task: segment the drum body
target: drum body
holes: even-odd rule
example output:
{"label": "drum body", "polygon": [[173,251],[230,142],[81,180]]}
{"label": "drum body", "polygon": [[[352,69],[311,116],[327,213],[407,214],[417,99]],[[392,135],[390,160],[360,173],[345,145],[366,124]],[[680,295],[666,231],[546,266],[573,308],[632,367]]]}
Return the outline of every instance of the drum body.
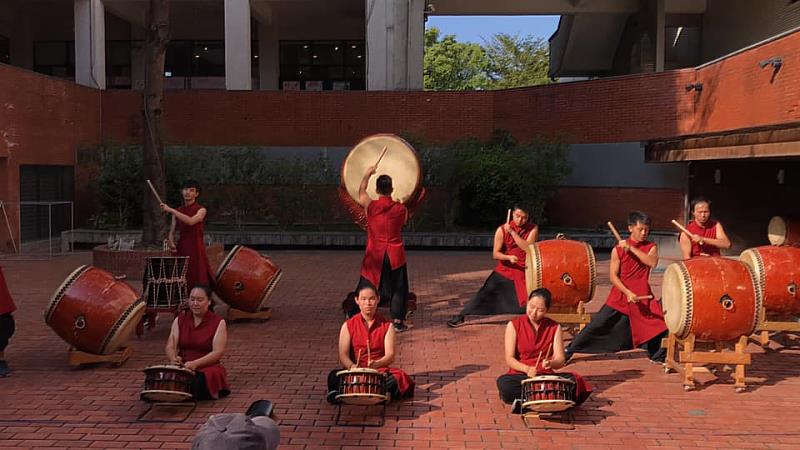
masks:
{"label": "drum body", "polygon": [[232,307],[243,311],[255,313],[264,308],[267,299],[282,276],[282,270],[268,258],[256,251],[247,247],[236,245],[229,253],[217,271],[214,290],[220,298]]}
{"label": "drum body", "polygon": [[792,218],[787,218],[779,216],[773,216],[768,225],[768,239],[770,244],[778,246],[784,245],[793,246],[800,246],[800,219]]}
{"label": "drum body", "polygon": [[339,379],[339,389],[336,399],[347,404],[370,405],[381,403],[387,401],[385,375],[377,370],[366,368],[357,368],[349,370],[341,370],[336,374]]}
{"label": "drum body", "polygon": [[547,288],[552,293],[553,307],[569,307],[577,305],[581,301],[586,302],[590,301],[594,294],[596,279],[596,260],[591,246],[583,242],[560,239],[535,242],[527,253],[525,274],[528,293],[538,288]]}
{"label": "drum body", "polygon": [[763,291],[763,306],[766,313],[778,315],[800,315],[800,298],[798,294],[798,283],[800,283],[800,248],[785,246],[780,247],[772,246],[764,246],[745,250],[740,256],[740,260],[752,268],[757,283]]}
{"label": "drum body", "polygon": [[682,339],[693,333],[698,340],[715,342],[732,340],[752,334],[758,321],[762,305],[762,291],[756,282],[751,268],[740,261],[717,257],[702,257],[671,264],[665,271],[663,279],[662,301],[666,325],[671,333]]}
{"label": "drum body", "polygon": [[567,410],[575,405],[576,391],[576,386],[574,381],[555,375],[544,375],[526,379],[522,381],[522,408],[538,412],[555,412]]}
{"label": "drum body", "polygon": [[80,351],[98,355],[109,354],[119,349],[130,337],[145,311],[145,305],[138,294],[127,284],[114,278],[112,274],[96,267],[86,265],[80,267],[67,277],[55,293],[45,313],[45,321],[60,337]]}
{"label": "drum body", "polygon": [[188,298],[186,275],[188,263],[188,256],[178,257],[167,256],[163,257],[147,257],[143,277],[143,300],[148,308],[167,309],[175,309],[180,307]]}
{"label": "drum body", "polygon": [[185,368],[174,365],[157,365],[148,367],[144,370],[145,376],[144,387],[140,394],[142,400],[153,402],[179,402],[191,400],[193,397],[191,388],[194,376],[193,371]]}

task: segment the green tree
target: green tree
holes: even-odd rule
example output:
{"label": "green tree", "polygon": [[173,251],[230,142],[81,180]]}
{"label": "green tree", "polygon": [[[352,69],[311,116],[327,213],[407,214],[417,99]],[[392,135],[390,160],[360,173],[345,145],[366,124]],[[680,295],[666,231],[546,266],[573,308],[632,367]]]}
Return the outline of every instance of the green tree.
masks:
{"label": "green tree", "polygon": [[424,89],[429,90],[471,90],[486,89],[489,83],[488,70],[489,65],[483,48],[478,44],[457,42],[454,35],[441,36],[437,28],[433,27],[425,30],[424,77]]}
{"label": "green tree", "polygon": [[552,82],[548,76],[549,64],[549,50],[548,43],[543,39],[530,36],[521,37],[504,33],[497,33],[482,46],[488,60],[488,75],[491,80],[490,89],[500,89],[546,84]]}

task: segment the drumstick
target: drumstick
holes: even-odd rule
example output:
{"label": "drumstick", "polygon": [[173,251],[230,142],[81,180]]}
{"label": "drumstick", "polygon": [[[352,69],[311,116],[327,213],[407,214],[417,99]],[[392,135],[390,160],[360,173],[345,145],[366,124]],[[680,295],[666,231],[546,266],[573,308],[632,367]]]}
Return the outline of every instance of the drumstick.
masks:
{"label": "drumstick", "polygon": [[359,366],[360,356],[362,350],[360,349],[359,349],[356,354],[356,364],[357,368]]}
{"label": "drumstick", "polygon": [[370,348],[370,344],[368,339],[367,341],[367,366],[369,369],[371,361]]}
{"label": "drumstick", "polygon": [[540,351],[537,357],[536,364],[535,362],[534,368],[538,373],[538,368],[539,364],[542,354],[543,351]]}
{"label": "drumstick", "polygon": [[615,238],[616,238],[618,242],[621,241],[622,241],[622,239],[619,233],[611,221],[610,220],[607,224]]}
{"label": "drumstick", "polygon": [[506,223],[510,223],[511,217],[511,209],[508,209],[507,214],[507,216]]}
{"label": "drumstick", "polygon": [[384,146],[380,155],[376,163],[375,164],[376,169],[378,165],[381,161],[388,149],[388,146]]}
{"label": "drumstick", "polygon": [[637,296],[636,299],[637,300],[648,300],[653,298],[655,296],[651,295],[645,295],[641,296]]}
{"label": "drumstick", "polygon": [[147,179],[146,182],[151,190],[153,194],[159,203],[159,204],[163,204],[163,202],[160,197],[158,193],[154,187],[149,179]]}
{"label": "drumstick", "polygon": [[682,231],[682,232],[687,234],[687,236],[691,237],[693,234],[682,225],[674,219],[671,221],[673,225],[674,225]]}

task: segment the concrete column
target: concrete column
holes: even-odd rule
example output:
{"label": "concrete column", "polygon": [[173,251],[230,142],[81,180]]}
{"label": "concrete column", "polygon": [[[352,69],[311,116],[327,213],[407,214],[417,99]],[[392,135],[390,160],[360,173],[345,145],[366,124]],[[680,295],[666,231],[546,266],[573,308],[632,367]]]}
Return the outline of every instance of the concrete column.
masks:
{"label": "concrete column", "polygon": [[422,66],[424,38],[424,27],[423,18],[424,0],[366,0],[367,90],[414,90],[422,88]]}
{"label": "concrete column", "polygon": [[105,89],[106,85],[105,34],[105,13],[102,0],[74,0],[75,63],[75,79],[76,83],[86,86],[99,89]]}
{"label": "concrete column", "polygon": [[259,66],[259,90],[278,90],[279,76],[279,43],[277,37],[277,28],[273,25],[269,25],[259,22],[258,30],[259,54],[258,64]]}
{"label": "concrete column", "polygon": [[663,72],[665,65],[665,22],[666,24],[665,15],[665,0],[656,0],[656,22],[655,61],[655,72]]}
{"label": "concrete column", "polygon": [[225,41],[225,74],[227,90],[252,90],[251,61],[252,56],[251,47],[251,27],[250,0],[225,0],[224,7]]}

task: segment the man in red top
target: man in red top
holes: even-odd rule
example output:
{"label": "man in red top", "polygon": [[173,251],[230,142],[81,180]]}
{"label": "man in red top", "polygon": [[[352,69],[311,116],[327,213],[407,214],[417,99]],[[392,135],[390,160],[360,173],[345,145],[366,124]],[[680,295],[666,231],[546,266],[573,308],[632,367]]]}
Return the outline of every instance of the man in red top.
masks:
{"label": "man in red top", "polygon": [[[201,190],[199,183],[194,180],[187,180],[182,186],[182,194],[184,201],[184,206],[174,209],[165,204],[161,203],[161,209],[173,215],[169,235],[169,244],[172,251],[177,252],[178,256],[188,256],[187,271],[186,276],[187,286],[191,287],[199,285],[213,286],[215,279],[210,267],[206,253],[204,239],[204,221],[207,213],[206,209],[197,203]],[[174,237],[176,225],[180,235],[176,246]]]}
{"label": "man in red top", "polygon": [[10,370],[4,356],[4,352],[15,330],[15,322],[13,316],[13,312],[17,309],[10,294],[1,267],[0,269],[0,377],[5,377],[9,375]]}
{"label": "man in red top", "polygon": [[650,229],[650,218],[642,212],[634,211],[628,217],[629,238],[618,243],[611,253],[609,275],[613,286],[604,306],[593,316],[591,321],[572,341],[565,352],[568,361],[574,353],[612,353],[642,347],[647,350],[650,360],[655,363],[663,362],[666,355],[665,349],[661,348],[661,339],[668,334],[660,304],[654,297],[649,282],[650,270],[658,264],[658,250],[656,244],[646,240]]}
{"label": "man in red top", "polygon": [[681,249],[684,259],[688,259],[698,256],[720,256],[720,249],[727,249],[731,247],[731,243],[725,232],[721,223],[710,219],[710,201],[702,197],[697,197],[691,203],[691,207],[693,219],[686,227],[692,234],[689,236],[682,232],[679,238]]}
{"label": "man in red top", "polygon": [[408,211],[403,204],[392,199],[393,186],[391,177],[387,175],[380,175],[376,181],[376,188],[379,198],[373,201],[367,193],[367,186],[371,177],[377,169],[373,166],[368,168],[359,187],[359,204],[366,209],[367,225],[367,245],[360,272],[359,287],[369,284],[378,288],[379,297],[390,304],[390,314],[394,324],[395,331],[402,332],[408,329],[404,322],[406,315],[409,292],[406,260],[401,231],[409,216]]}

